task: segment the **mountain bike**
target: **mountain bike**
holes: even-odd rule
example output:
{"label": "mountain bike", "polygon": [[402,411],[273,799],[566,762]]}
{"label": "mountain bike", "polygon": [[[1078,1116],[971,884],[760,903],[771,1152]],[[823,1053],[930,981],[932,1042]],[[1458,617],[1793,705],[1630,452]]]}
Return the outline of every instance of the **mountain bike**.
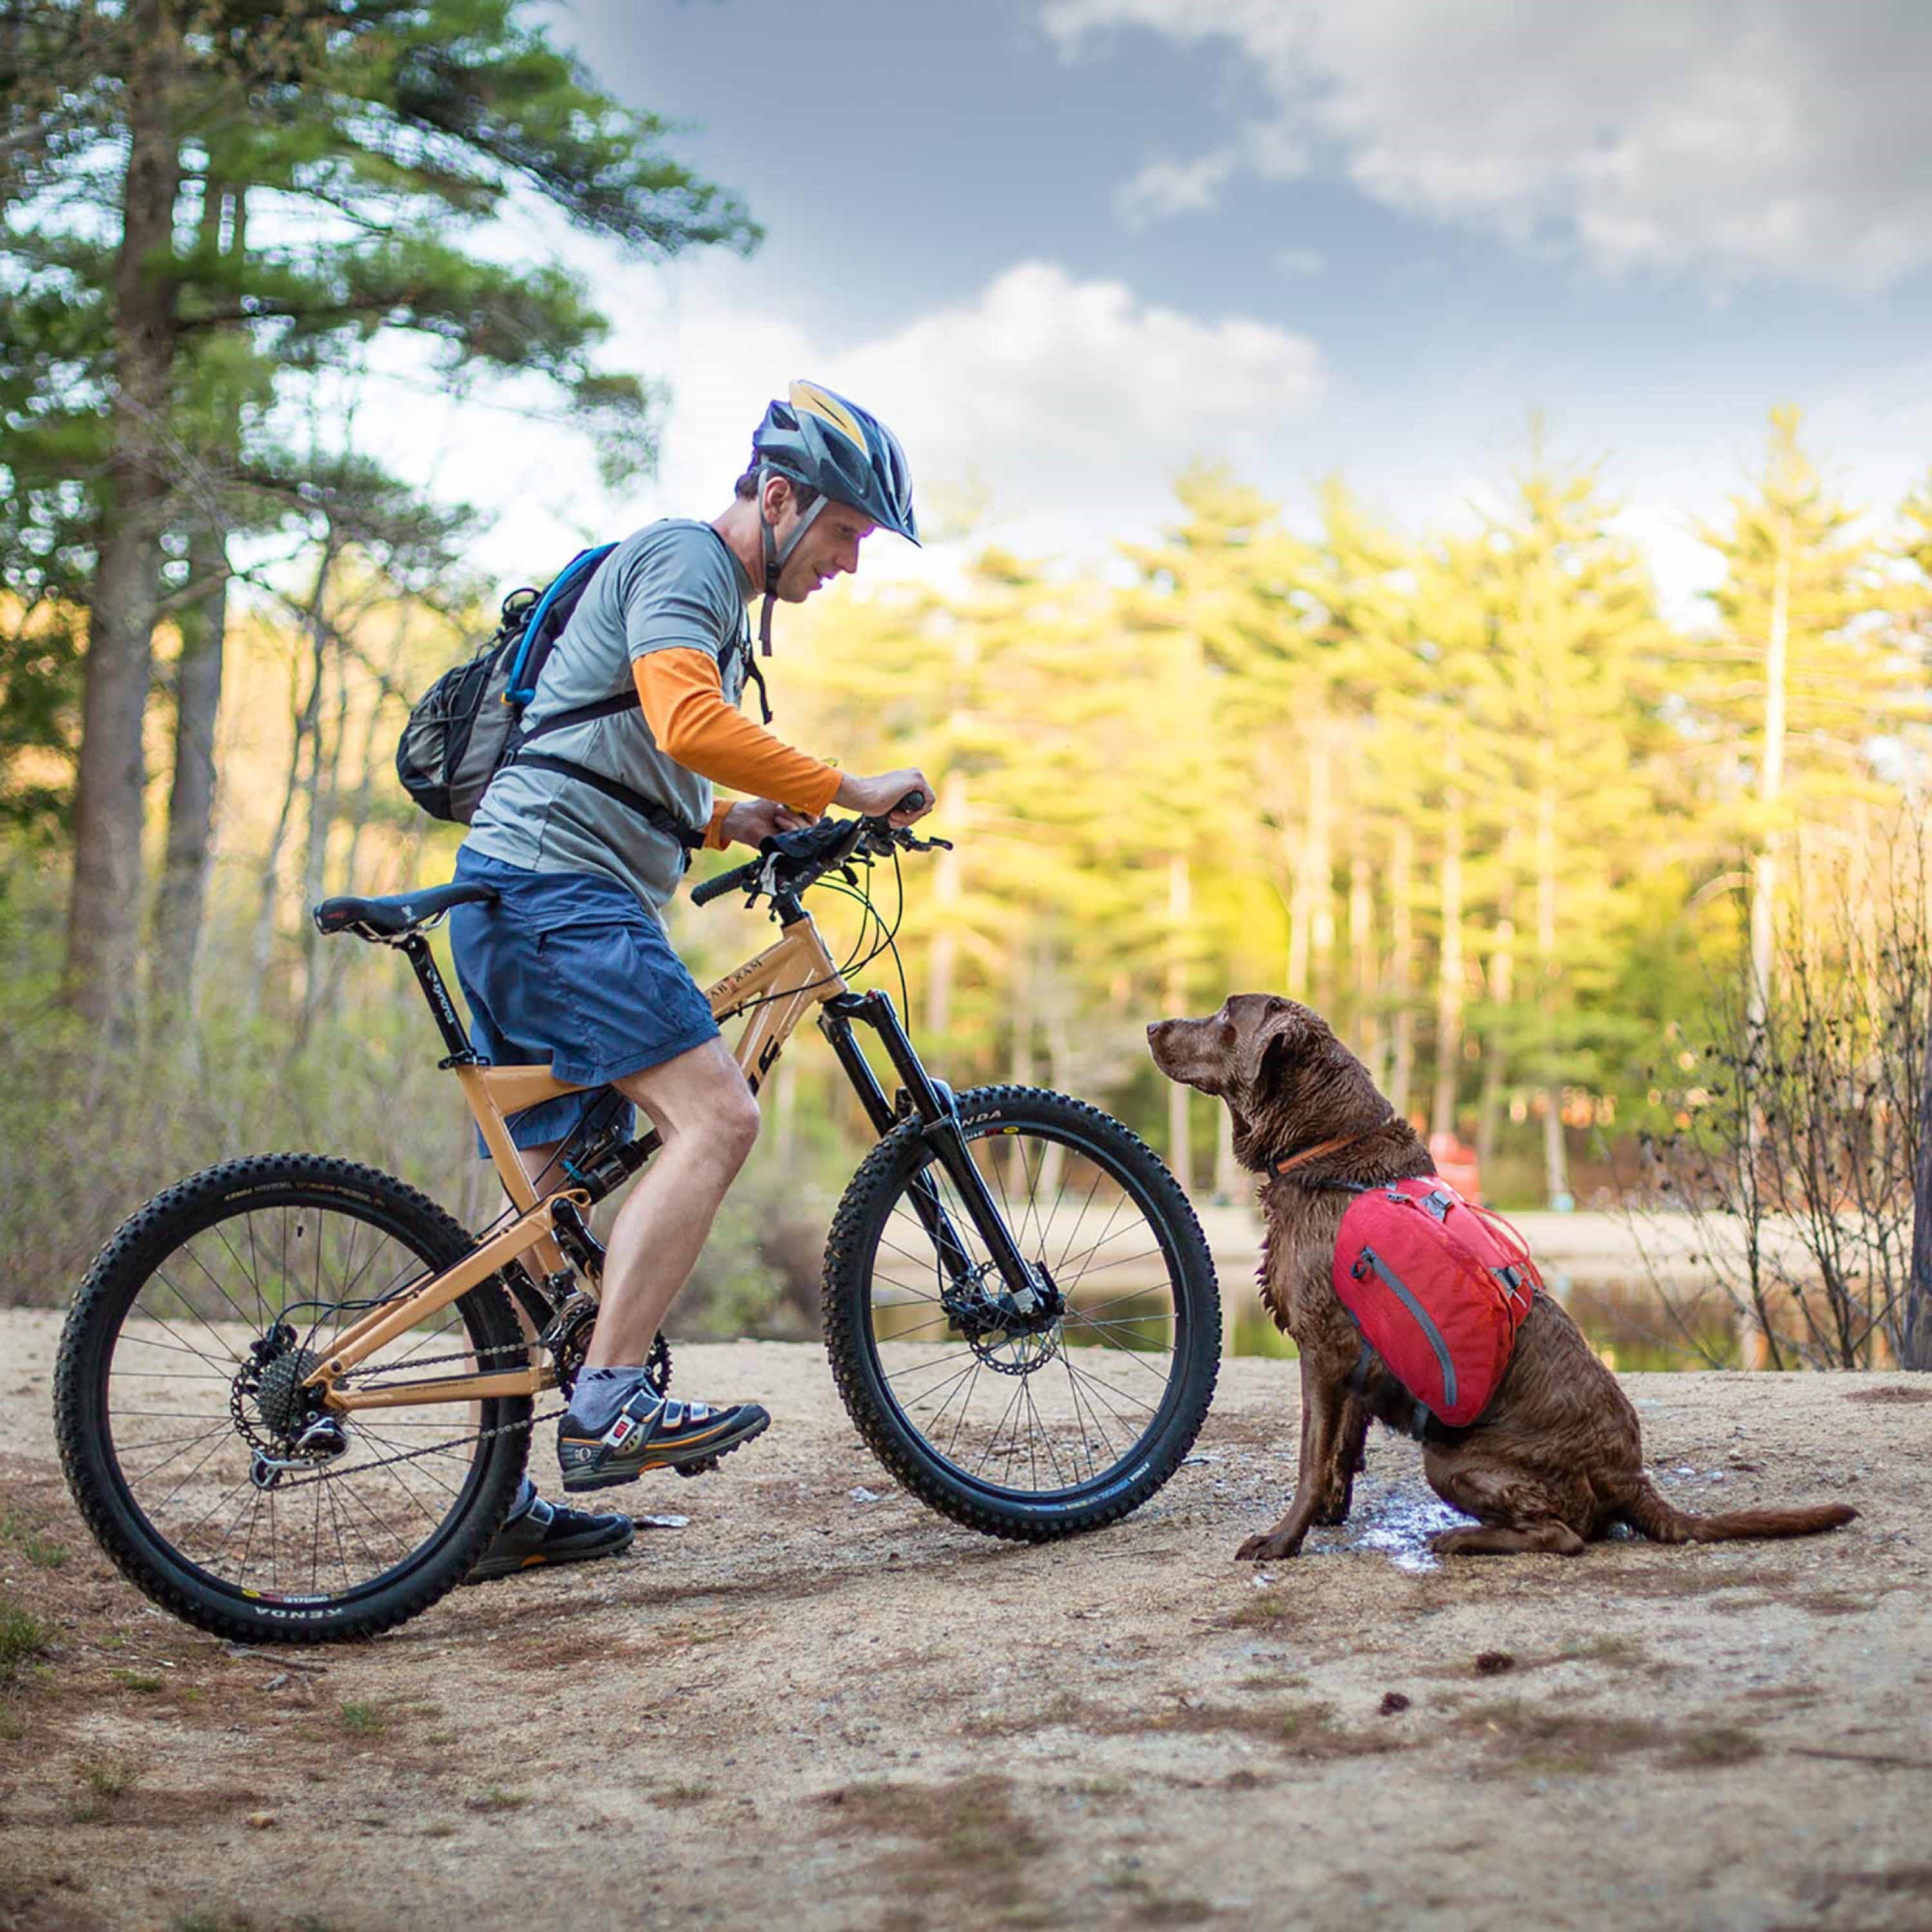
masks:
{"label": "mountain bike", "polygon": [[[572,1389],[596,1319],[602,1252],[590,1211],[650,1160],[658,1137],[593,1126],[562,1150],[542,1192],[517,1158],[506,1117],[573,1088],[543,1066],[487,1066],[475,1052],[425,935],[454,905],[494,896],[488,886],[464,881],[388,898],[334,898],[314,909],[319,927],[399,950],[412,968],[510,1206],[478,1235],[401,1180],[343,1159],[289,1153],[232,1160],[182,1180],[136,1211],[107,1242],[76,1293],[58,1346],[56,1438],[72,1492],[93,1534],[125,1575],[167,1610],[226,1638],[298,1642],[369,1636],[418,1613],[460,1582],[499,1531],[523,1479],[539,1396]],[[860,1436],[904,1490],[958,1522],[999,1537],[1042,1542],[1116,1522],[1159,1490],[1188,1453],[1212,1398],[1221,1345],[1218,1292],[1209,1252],[1188,1201],[1158,1156],[1118,1120],[1064,1094],[1009,1084],[954,1093],[924,1066],[884,991],[854,992],[848,975],[895,945],[905,895],[899,854],[944,844],[872,818],[825,820],[765,842],[755,858],[697,888],[700,905],[740,890],[769,908],[778,940],[708,989],[718,1022],[746,1020],[734,1055],[754,1092],[809,1009],[878,1136],[838,1202],[826,1244],[822,1290],[824,1342],[837,1388]],[[836,964],[802,898],[815,886],[848,893],[866,908],[858,944]],[[870,880],[890,858],[900,894],[888,927]],[[859,1040],[864,1028],[890,1070],[890,1094]],[[672,1365],[661,1335],[649,1371],[661,1390]]]}

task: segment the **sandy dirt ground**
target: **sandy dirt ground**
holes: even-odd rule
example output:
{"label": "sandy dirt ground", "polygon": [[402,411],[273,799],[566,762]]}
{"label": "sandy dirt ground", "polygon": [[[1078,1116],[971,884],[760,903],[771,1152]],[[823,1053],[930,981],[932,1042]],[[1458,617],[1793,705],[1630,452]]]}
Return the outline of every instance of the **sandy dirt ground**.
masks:
{"label": "sandy dirt ground", "polygon": [[0,1928],[8,1932],[572,1928],[1264,1927],[1809,1928],[1838,1932],[1932,1927],[1931,1388],[1905,1377],[1631,1376],[1660,1484],[1685,1508],[1847,1498],[1864,1514],[1847,1531],[1810,1541],[1672,1550],[1618,1540],[1584,1556],[1431,1562],[1418,1552],[1436,1522],[1412,1444],[1378,1436],[1351,1524],[1261,1573],[1230,1560],[1242,1535],[1276,1515],[1292,1478],[1297,1407],[1292,1364],[1229,1362],[1196,1458],[1137,1516],[1086,1540],[1039,1548],[999,1544],[949,1524],[896,1491],[848,1426],[818,1348],[764,1344],[679,1351],[678,1384],[701,1396],[764,1399],[776,1425],[714,1475],[616,1492],[636,1508],[688,1514],[686,1527],[643,1532],[626,1558],[461,1590],[398,1633],[359,1647],[238,1655],[154,1610],[98,1555],[72,1510],[52,1451],[48,1406],[56,1316],[0,1312],[0,1599],[39,1619],[52,1639],[0,1694]]}

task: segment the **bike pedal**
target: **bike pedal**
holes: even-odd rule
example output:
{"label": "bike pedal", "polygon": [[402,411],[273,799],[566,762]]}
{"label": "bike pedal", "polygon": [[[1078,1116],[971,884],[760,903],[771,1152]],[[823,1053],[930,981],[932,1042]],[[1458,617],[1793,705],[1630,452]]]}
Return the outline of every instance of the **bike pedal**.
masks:
{"label": "bike pedal", "polygon": [[719,1468],[722,1459],[719,1456],[713,1455],[694,1462],[674,1466],[676,1474],[681,1477],[688,1478],[713,1472]]}

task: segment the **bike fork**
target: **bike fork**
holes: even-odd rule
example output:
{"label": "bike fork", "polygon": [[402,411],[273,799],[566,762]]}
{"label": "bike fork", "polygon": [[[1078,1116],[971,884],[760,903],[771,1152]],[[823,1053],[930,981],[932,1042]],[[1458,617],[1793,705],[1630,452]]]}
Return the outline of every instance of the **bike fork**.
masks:
{"label": "bike fork", "polygon": [[[827,1001],[818,1022],[881,1136],[892,1130],[897,1118],[853,1034],[854,1021],[874,1028],[939,1162],[958,1190],[970,1217],[985,1244],[1016,1310],[1030,1314],[1040,1306],[1040,1286],[1033,1268],[1027,1263],[970,1156],[951,1094],[928,1075],[887,996],[877,989],[862,995],[844,994]],[[932,1182],[920,1175],[910,1188],[914,1209],[938,1250],[946,1274],[962,1284],[970,1279],[973,1263]]]}

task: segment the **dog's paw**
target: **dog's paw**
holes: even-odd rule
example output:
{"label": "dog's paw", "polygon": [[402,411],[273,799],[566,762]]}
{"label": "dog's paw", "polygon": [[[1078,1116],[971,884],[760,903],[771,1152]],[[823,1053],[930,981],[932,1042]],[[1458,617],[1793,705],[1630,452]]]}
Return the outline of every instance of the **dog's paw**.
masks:
{"label": "dog's paw", "polygon": [[1270,1532],[1250,1537],[1236,1551],[1237,1562],[1260,1562],[1288,1558],[1298,1553],[1300,1539],[1281,1539]]}

